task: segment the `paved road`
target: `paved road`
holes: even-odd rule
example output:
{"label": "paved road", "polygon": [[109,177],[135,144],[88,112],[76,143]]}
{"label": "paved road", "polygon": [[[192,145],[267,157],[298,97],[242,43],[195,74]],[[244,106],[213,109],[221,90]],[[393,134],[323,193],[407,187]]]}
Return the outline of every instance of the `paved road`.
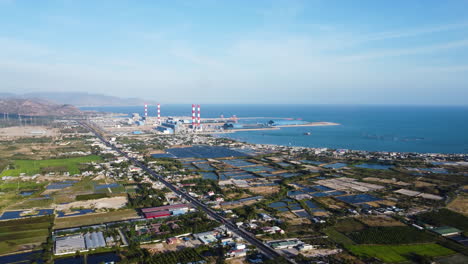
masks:
{"label": "paved road", "polygon": [[[271,259],[281,256],[280,254],[269,246],[263,243],[250,233],[238,227],[227,219],[217,213],[209,207],[204,204],[186,193],[167,181],[161,176],[155,173],[154,171],[138,160],[134,158],[128,156],[128,154],[119,149],[113,145],[103,137],[93,128],[86,123],[82,122],[80,124],[88,129],[93,133],[103,142],[108,146],[130,160],[133,164],[141,168],[155,179],[158,180],[171,190],[191,203],[195,206],[200,208],[208,214],[209,216],[225,225],[229,230],[235,233],[253,245],[257,247],[258,250]],[[289,260],[290,263],[295,263],[293,260]]]}

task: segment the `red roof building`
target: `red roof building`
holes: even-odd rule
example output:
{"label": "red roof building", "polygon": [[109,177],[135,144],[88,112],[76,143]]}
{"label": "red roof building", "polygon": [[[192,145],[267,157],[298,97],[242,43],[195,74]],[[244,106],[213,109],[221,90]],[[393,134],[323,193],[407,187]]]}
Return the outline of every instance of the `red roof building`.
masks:
{"label": "red roof building", "polygon": [[157,207],[145,208],[141,209],[141,211],[145,214],[150,212],[154,212],[172,210],[170,211],[183,208],[187,208],[192,207],[188,204],[176,204],[174,205],[169,205]]}
{"label": "red roof building", "polygon": [[166,217],[171,215],[172,214],[168,211],[167,210],[163,211],[153,212],[144,213],[146,219],[157,218],[162,217]]}

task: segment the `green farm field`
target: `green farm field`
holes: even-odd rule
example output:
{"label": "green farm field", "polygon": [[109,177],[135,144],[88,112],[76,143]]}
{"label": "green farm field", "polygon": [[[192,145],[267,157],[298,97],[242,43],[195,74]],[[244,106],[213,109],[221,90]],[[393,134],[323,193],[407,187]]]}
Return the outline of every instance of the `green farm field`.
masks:
{"label": "green farm field", "polygon": [[[0,210],[15,204],[19,202],[22,202],[35,196],[42,191],[47,183],[38,183],[30,181],[15,181],[5,182],[5,181],[0,183]],[[31,196],[27,197],[19,195],[23,191],[34,191],[35,193]],[[30,206],[26,208],[31,208]]]}
{"label": "green farm field", "polygon": [[395,226],[393,227],[370,227],[363,230],[348,233],[345,235],[358,244],[401,244],[424,243],[435,242],[435,237],[427,232],[421,231],[413,227],[405,226]]}
{"label": "green farm field", "polygon": [[437,211],[434,211],[421,214],[417,216],[417,220],[433,225],[438,226],[443,226],[447,225],[450,226],[455,227],[464,231],[468,231],[468,217],[456,212],[444,208]]}
{"label": "green farm field", "polygon": [[379,259],[387,263],[397,263],[402,262],[409,261],[408,257],[412,254],[416,254],[421,255],[432,257],[446,256],[451,255],[456,253],[449,249],[434,243],[429,243],[427,244],[420,244],[398,245],[350,245],[345,247],[354,254],[361,257],[374,257]]}
{"label": "green farm field", "polygon": [[0,176],[18,176],[22,173],[25,173],[27,175],[32,175],[42,173],[44,169],[49,169],[49,167],[52,172],[55,169],[62,171],[68,171],[71,175],[79,173],[79,165],[83,163],[94,162],[103,160],[102,158],[96,155],[90,155],[88,156],[71,158],[59,159],[35,160],[14,160],[13,163],[14,168],[5,170],[0,174]]}
{"label": "green farm field", "polygon": [[329,227],[325,229],[325,233],[334,241],[345,246],[350,245],[352,245],[356,244],[355,242],[343,234],[339,232],[333,227]]}
{"label": "green farm field", "polygon": [[52,216],[45,216],[43,217],[38,217],[0,222],[0,255],[22,250],[27,246],[29,248],[37,246],[46,241],[46,239],[49,234],[48,229],[51,225],[53,218]]}

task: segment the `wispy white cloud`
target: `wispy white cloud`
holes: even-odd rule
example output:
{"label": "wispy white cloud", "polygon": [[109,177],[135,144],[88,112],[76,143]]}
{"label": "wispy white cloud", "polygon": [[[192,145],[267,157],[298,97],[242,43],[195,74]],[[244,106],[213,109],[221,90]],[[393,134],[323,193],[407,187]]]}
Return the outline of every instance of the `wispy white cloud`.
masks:
{"label": "wispy white cloud", "polygon": [[[287,26],[295,26],[295,17],[303,12],[300,2],[285,11],[278,7],[262,11],[267,26],[257,25],[242,32],[217,32],[219,39],[214,37],[209,41],[190,36],[186,38],[186,33],[197,28],[183,22],[170,28],[158,27],[152,31],[132,25],[120,30],[127,40],[109,40],[111,52],[107,53],[103,48],[90,45],[90,50],[81,49],[76,54],[66,47],[60,51],[40,43],[0,37],[0,78],[4,87],[50,90],[92,90],[98,92],[110,92],[124,96],[132,96],[138,93],[161,97],[167,102],[179,102],[186,98],[208,102],[253,102],[260,99],[275,102],[286,100],[290,102],[337,102],[348,97],[366,100],[365,96],[378,98],[381,94],[380,87],[398,87],[401,91],[410,86],[415,90],[429,83],[424,77],[426,72],[435,72],[445,76],[466,71],[468,66],[434,65],[412,69],[401,60],[385,65],[385,69],[374,66],[386,58],[424,54],[432,55],[468,47],[468,39],[454,40],[421,46],[408,45],[404,48],[381,48],[377,49],[361,48],[362,43],[377,41],[386,41],[440,33],[455,30],[465,30],[468,24],[464,22],[428,27],[363,34],[359,34],[356,28],[347,28],[347,32],[340,32],[340,26],[316,23],[301,24],[301,31],[288,31]],[[81,28],[80,21],[69,20],[65,17],[63,22]],[[60,21],[63,17],[57,16],[49,19]],[[427,62],[415,60],[414,65]],[[399,79],[392,78],[395,73],[399,75]],[[468,83],[468,78],[462,77],[464,83]]]}
{"label": "wispy white cloud", "polygon": [[464,40],[461,40],[432,45],[416,47],[401,49],[388,49],[371,52],[367,52],[353,55],[345,56],[342,57],[342,60],[347,61],[353,61],[368,60],[387,57],[406,56],[421,54],[427,54],[434,53],[446,50],[460,48],[464,48],[468,47],[468,39]]}
{"label": "wispy white cloud", "polygon": [[435,33],[464,29],[468,29],[468,22],[461,22],[459,23],[448,24],[442,25],[437,25],[426,27],[421,27],[417,28],[407,29],[396,31],[389,31],[364,35],[360,37],[360,41],[364,42],[367,41],[388,40],[389,39],[405,38],[418,36]]}
{"label": "wispy white cloud", "polygon": [[451,65],[447,66],[437,66],[423,67],[425,66],[418,67],[414,70],[419,72],[428,73],[443,73],[441,74],[450,73],[455,73],[468,72],[468,65]]}

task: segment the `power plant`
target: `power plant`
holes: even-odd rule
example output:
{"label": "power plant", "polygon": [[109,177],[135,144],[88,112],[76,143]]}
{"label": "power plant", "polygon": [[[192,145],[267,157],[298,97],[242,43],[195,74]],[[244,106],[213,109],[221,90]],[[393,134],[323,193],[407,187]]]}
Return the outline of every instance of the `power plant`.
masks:
{"label": "power plant", "polygon": [[182,132],[198,132],[203,131],[201,116],[201,104],[192,104],[191,123],[186,118],[182,117],[171,117],[167,116],[162,119],[161,112],[161,104],[157,102],[156,109],[156,118],[152,117],[150,112],[148,111],[149,105],[145,102],[143,117],[140,117],[139,113],[134,113],[132,117],[128,119],[128,125],[135,124],[139,126],[152,126],[155,130],[164,134],[170,134]]}
{"label": "power plant", "polygon": [[[149,105],[145,102],[143,116],[137,113],[133,113],[132,118],[127,118],[125,124],[130,129],[137,134],[144,133],[141,131],[153,131],[161,134],[198,133],[219,133],[246,130],[260,130],[279,129],[280,127],[297,126],[308,126],[309,122],[298,119],[286,118],[277,118],[254,123],[250,121],[239,122],[239,118],[235,114],[227,118],[222,114],[217,118],[204,119],[202,126],[201,109],[201,104],[191,104],[191,115],[187,110],[187,115],[181,116],[161,116],[161,104],[157,103],[155,108],[157,113],[152,115],[149,111]],[[141,130],[135,130],[134,126],[139,126]],[[119,124],[116,128],[123,128]],[[245,120],[250,118],[241,118]]]}

